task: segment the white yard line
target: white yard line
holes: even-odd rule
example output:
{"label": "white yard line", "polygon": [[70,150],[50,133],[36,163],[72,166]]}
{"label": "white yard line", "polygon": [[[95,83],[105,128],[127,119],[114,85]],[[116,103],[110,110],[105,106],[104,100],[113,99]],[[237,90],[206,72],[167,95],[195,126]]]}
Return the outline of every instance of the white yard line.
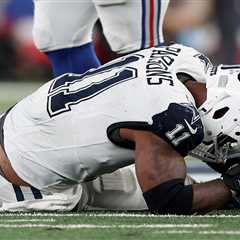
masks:
{"label": "white yard line", "polygon": [[39,218],[37,219],[0,219],[0,224],[5,223],[14,223],[29,222],[56,222],[56,220],[52,218],[42,219],[44,218]]}
{"label": "white yard line", "polygon": [[[114,229],[121,228],[130,228],[128,229],[143,228],[159,229],[166,228],[194,228],[194,225],[196,228],[201,227],[211,227],[214,225],[208,224],[181,224],[177,225],[173,224],[157,224],[149,225],[151,224],[137,225],[101,225],[87,224],[65,225],[58,224],[54,225],[46,224],[20,224],[16,225],[12,224],[0,224],[0,228],[45,228],[56,229],[54,228],[63,229],[107,229],[116,228]],[[153,233],[158,234],[189,234],[210,235],[240,235],[240,231],[229,230],[225,231],[220,231],[206,230],[202,231],[184,230],[178,230],[172,229],[174,230],[158,230]]]}
{"label": "white yard line", "polygon": [[[240,231],[229,230],[223,231],[206,230],[194,231],[190,229],[207,228],[214,227],[217,225],[211,224],[145,224],[135,225],[137,224],[129,225],[126,224],[122,225],[107,225],[85,224],[69,224],[65,225],[61,224],[30,224],[32,223],[26,224],[4,224],[0,223],[0,228],[34,228],[67,229],[116,229],[120,228],[125,229],[137,229],[141,228],[160,229],[170,229],[168,230],[157,230],[153,233],[158,234],[188,234],[211,235],[240,235]],[[37,219],[16,219],[16,222],[20,220],[32,222],[39,220]],[[54,219],[41,219],[48,221],[54,221]],[[179,230],[177,229],[182,228]]]}
{"label": "white yard line", "polygon": [[[147,217],[153,218],[151,217],[158,218],[173,218],[171,217],[180,218],[217,218],[240,218],[240,215],[223,215],[225,214],[217,215],[193,215],[189,216],[183,215],[160,215],[148,214],[144,214],[120,213],[112,213],[114,214],[108,213],[99,213],[90,214],[92,213],[87,214],[83,214],[87,216],[100,217],[144,217],[142,218]],[[84,216],[83,215],[79,215],[82,216]]]}
{"label": "white yard line", "polygon": [[211,231],[213,230],[207,231],[209,230],[205,231],[200,231],[184,230],[159,230],[161,231],[156,231],[153,233],[158,234],[191,234],[208,235],[240,235],[240,231],[227,230],[225,231]]}
{"label": "white yard line", "polygon": [[86,224],[69,224],[65,225],[61,224],[53,224],[55,225],[47,224],[17,224],[19,225],[11,224],[0,224],[0,228],[54,228],[69,229],[96,228],[94,229],[103,228],[110,228],[108,229],[115,228],[122,228],[126,229],[126,228],[130,229],[143,228],[205,228],[212,227],[216,226],[212,224],[143,224],[135,225],[137,224],[129,225],[126,224],[122,225],[106,225]]}
{"label": "white yard line", "polygon": [[191,234],[196,233],[190,230],[159,230],[161,231],[157,231],[153,233],[160,234]]}
{"label": "white yard line", "polygon": [[240,235],[240,231],[229,230],[223,231],[219,230],[221,231],[214,231],[210,230],[212,231],[199,231],[198,234],[209,235],[218,235],[216,234],[225,235]]}
{"label": "white yard line", "polygon": [[27,216],[36,217],[82,217],[86,216],[95,217],[124,217],[129,218],[134,217],[147,218],[145,217],[154,218],[170,218],[174,217],[179,218],[187,218],[185,217],[192,218],[240,218],[240,215],[223,215],[225,214],[217,215],[194,215],[190,216],[180,215],[158,215],[139,213],[90,213],[85,212],[83,213],[0,213],[0,217],[29,217]]}

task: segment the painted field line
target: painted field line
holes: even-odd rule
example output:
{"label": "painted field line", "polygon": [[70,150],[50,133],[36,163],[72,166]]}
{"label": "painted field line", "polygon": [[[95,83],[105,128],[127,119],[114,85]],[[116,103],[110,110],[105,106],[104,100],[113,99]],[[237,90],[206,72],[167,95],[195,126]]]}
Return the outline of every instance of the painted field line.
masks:
{"label": "painted field line", "polygon": [[240,231],[229,230],[225,231],[214,231],[210,230],[212,231],[201,231],[197,232],[200,234],[207,235],[214,235],[218,234],[223,235],[240,235]]}
{"label": "painted field line", "polygon": [[184,230],[160,230],[153,233],[158,234],[191,234],[208,235],[240,235],[240,231],[236,231],[230,230],[232,231],[226,230],[228,231],[200,231]]}
{"label": "painted field line", "polygon": [[[112,213],[93,213],[95,214],[88,213],[90,214],[85,213],[84,215],[88,216],[99,217],[141,217],[146,218],[144,217],[155,218],[187,218],[185,217],[190,218],[240,218],[240,215],[223,215],[225,214],[217,215],[186,215],[163,215],[145,214],[137,214],[119,213],[121,214],[116,213],[110,214]],[[82,216],[83,216],[83,214],[79,215]]]}
{"label": "painted field line", "polygon": [[83,216],[90,217],[133,217],[148,218],[146,217],[153,218],[173,218],[171,217],[180,218],[187,218],[185,217],[192,218],[240,218],[240,215],[227,215],[223,214],[219,215],[194,215],[190,216],[180,215],[159,215],[149,214],[139,213],[135,214],[131,213],[89,213],[85,212],[81,213],[1,213],[0,211],[0,217],[29,217],[27,216],[36,217],[85,217]]}
{"label": "painted field line", "polygon": [[157,231],[153,233],[160,234],[190,234],[197,233],[190,230],[159,230],[161,231]]}
{"label": "painted field line", "polygon": [[143,224],[135,225],[137,224],[129,225],[125,225],[127,224],[121,225],[106,225],[86,224],[66,224],[68,225],[56,224],[53,225],[49,224],[17,224],[19,225],[11,224],[0,224],[0,228],[51,228],[72,229],[82,229],[86,228],[87,229],[91,228],[96,229],[101,228],[107,229],[118,228],[122,228],[126,229],[126,228],[130,229],[145,228],[152,228],[150,229],[157,228],[204,228],[213,227],[216,225],[210,224]]}
{"label": "painted field line", "polygon": [[56,220],[52,218],[47,219],[39,218],[37,219],[0,219],[0,224],[3,223],[14,223],[29,222],[56,222]]}

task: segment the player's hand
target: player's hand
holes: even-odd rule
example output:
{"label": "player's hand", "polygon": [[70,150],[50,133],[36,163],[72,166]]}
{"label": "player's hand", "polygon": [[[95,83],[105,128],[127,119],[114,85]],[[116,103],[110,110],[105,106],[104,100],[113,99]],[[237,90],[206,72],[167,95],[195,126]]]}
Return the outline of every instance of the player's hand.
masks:
{"label": "player's hand", "polygon": [[239,193],[240,193],[240,158],[238,157],[234,157],[230,155],[224,166],[225,169],[224,170],[222,173],[223,180],[226,185],[231,189]]}

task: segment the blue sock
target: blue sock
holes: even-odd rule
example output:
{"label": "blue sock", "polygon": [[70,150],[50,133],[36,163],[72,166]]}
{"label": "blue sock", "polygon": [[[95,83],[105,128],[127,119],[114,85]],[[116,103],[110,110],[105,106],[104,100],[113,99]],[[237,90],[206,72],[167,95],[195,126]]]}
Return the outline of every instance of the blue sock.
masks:
{"label": "blue sock", "polygon": [[47,52],[48,57],[52,65],[53,71],[55,77],[68,72],[73,73],[83,73],[89,69],[99,67],[100,63],[96,55],[93,44],[92,43],[88,43],[79,47],[69,48],[53,51]]}

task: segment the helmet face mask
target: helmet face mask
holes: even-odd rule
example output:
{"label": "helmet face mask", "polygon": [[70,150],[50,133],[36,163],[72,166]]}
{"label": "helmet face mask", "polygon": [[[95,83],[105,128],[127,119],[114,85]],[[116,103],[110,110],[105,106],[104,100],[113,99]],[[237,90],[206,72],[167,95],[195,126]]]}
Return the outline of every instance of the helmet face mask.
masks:
{"label": "helmet face mask", "polygon": [[221,134],[211,142],[204,142],[200,144],[197,148],[192,151],[191,150],[190,156],[192,156],[206,162],[221,163],[226,163],[227,159],[234,156],[239,158],[240,156],[240,151],[239,144],[235,141],[237,140],[230,138],[232,137],[225,135]]}

